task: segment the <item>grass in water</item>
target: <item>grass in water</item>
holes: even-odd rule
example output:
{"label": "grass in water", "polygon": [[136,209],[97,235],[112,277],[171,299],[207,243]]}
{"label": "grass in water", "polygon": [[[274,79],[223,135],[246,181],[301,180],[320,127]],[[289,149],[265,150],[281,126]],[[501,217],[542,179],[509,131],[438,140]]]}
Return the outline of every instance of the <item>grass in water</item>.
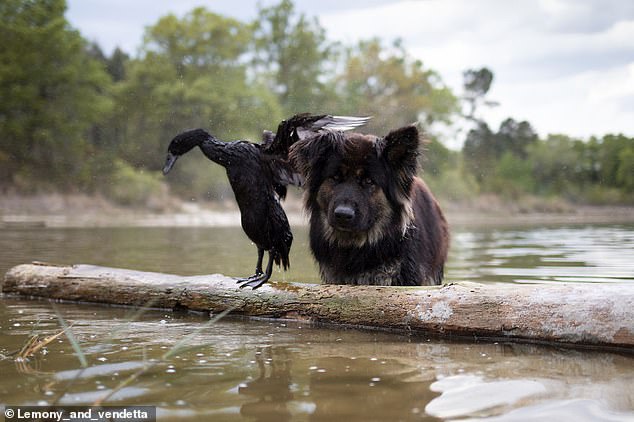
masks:
{"label": "grass in water", "polygon": [[168,350],[157,360],[150,363],[137,371],[122,381],[114,388],[93,403],[93,406],[99,406],[101,405],[119,391],[136,381],[141,376],[145,373],[159,364],[164,363],[172,356],[188,348],[192,347],[189,343],[195,336],[205,329],[217,322],[222,318],[233,310],[233,308],[229,308],[216,315],[208,321],[188,335],[183,338]]}

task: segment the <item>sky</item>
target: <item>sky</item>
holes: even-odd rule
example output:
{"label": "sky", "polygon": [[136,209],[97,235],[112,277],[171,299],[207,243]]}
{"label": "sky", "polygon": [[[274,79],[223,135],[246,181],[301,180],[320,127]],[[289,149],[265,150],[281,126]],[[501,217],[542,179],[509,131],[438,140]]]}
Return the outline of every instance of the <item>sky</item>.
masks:
{"label": "sky", "polygon": [[[634,137],[634,1],[626,0],[333,0],[295,0],[296,10],[309,16],[317,16],[330,40],[350,43],[377,36],[387,41],[400,38],[411,55],[423,61],[425,67],[436,70],[457,96],[461,93],[463,71],[487,66],[494,74],[494,81],[488,97],[501,105],[483,111],[483,116],[494,129],[507,117],[529,121],[542,138],[550,133],[561,133],[581,138],[619,132]],[[248,21],[256,18],[258,2],[243,0],[68,0],[67,19],[88,40],[95,41],[109,54],[117,45],[128,53],[135,54],[142,41],[144,28],[157,22],[160,17],[170,13],[181,16],[200,5],[214,12]],[[461,135],[449,134],[446,140],[450,146],[459,146]],[[260,0],[263,5],[276,4],[276,0]]]}

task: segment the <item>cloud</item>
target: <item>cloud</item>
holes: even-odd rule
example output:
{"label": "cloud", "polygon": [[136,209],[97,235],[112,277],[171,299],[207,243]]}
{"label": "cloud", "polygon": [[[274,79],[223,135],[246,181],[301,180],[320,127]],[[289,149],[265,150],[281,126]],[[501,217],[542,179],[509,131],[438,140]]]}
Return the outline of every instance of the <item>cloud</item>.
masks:
{"label": "cloud", "polygon": [[626,111],[634,101],[632,67],[634,53],[634,2],[612,1],[534,0],[512,1],[484,0],[480,1],[455,0],[451,1],[401,1],[356,11],[335,12],[321,16],[321,21],[332,38],[353,42],[359,39],[380,36],[388,39],[401,38],[410,53],[424,62],[426,66],[437,70],[456,93],[461,91],[462,73],[465,69],[488,66],[496,77],[489,97],[500,102],[502,106],[485,112],[494,127],[507,116],[529,120],[540,133],[561,132],[581,137],[618,131],[634,134],[634,120]]}
{"label": "cloud", "polygon": [[[634,2],[618,0],[501,0],[401,1],[379,0],[322,1],[296,0],[296,9],[310,16],[317,15],[331,40],[350,43],[374,37],[390,40],[401,37],[408,51],[430,68],[437,70],[447,84],[460,94],[463,70],[488,66],[496,74],[490,98],[501,102],[500,107],[487,111],[493,127],[506,116],[529,120],[540,133],[559,132],[583,137],[608,132],[622,132],[634,136],[634,121],[631,117],[634,98]],[[135,52],[142,40],[144,28],[169,12],[181,16],[198,6],[246,21],[256,18],[257,8],[252,0],[134,0],[69,0],[68,18],[88,39],[97,40],[107,53],[119,44],[127,52]],[[264,6],[276,4],[279,0],[261,0]]]}

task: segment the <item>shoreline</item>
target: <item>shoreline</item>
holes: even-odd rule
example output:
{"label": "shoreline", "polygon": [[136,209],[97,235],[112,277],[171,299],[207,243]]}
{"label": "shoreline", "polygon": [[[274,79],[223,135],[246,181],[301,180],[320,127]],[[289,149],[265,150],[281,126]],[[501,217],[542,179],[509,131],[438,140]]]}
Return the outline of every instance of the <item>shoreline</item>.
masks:
{"label": "shoreline", "polygon": [[[115,205],[99,197],[90,197],[83,195],[66,195],[53,194],[29,197],[13,196],[3,196],[0,205],[0,228],[44,227],[52,228],[129,227],[223,227],[240,226],[240,214],[234,203],[230,201],[221,203],[173,202],[167,205],[166,209],[158,210],[124,207]],[[451,227],[469,227],[557,225],[566,224],[613,224],[634,223],[634,206],[622,206],[570,205],[541,209],[519,209],[512,203],[503,203],[499,201],[491,201],[488,207],[463,205],[454,203],[443,204],[444,212]],[[303,211],[299,197],[292,197],[284,204],[291,226],[308,225],[308,219]]]}

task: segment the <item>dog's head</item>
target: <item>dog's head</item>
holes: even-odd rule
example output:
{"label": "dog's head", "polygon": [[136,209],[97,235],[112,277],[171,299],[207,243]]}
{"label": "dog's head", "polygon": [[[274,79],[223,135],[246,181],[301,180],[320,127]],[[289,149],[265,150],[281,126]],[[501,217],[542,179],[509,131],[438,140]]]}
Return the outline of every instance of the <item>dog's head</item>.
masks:
{"label": "dog's head", "polygon": [[392,229],[404,230],[412,218],[410,194],[412,183],[417,171],[417,160],[420,134],[415,126],[408,126],[391,132],[383,138],[355,133],[327,132],[295,143],[290,150],[291,163],[306,179],[305,201],[309,212],[321,219],[325,237],[331,242],[346,246],[361,246],[367,243],[375,243]]}

